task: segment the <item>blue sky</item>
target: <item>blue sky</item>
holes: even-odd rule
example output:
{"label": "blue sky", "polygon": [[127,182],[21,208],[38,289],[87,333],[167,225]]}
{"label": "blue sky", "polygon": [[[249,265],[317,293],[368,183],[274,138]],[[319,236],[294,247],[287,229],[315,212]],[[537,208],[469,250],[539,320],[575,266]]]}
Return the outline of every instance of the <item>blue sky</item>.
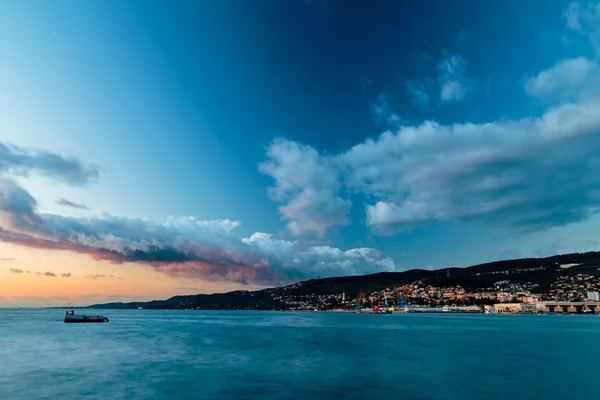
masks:
{"label": "blue sky", "polygon": [[600,89],[600,8],[594,2],[540,1],[493,2],[278,0],[226,1],[146,1],[89,3],[3,2],[0,7],[0,143],[6,146],[0,166],[6,199],[20,192],[14,203],[4,202],[3,241],[11,245],[41,248],[68,250],[115,262],[147,264],[159,272],[196,279],[220,279],[268,284],[320,275],[469,265],[492,260],[598,249],[599,166],[600,104],[594,88]]}

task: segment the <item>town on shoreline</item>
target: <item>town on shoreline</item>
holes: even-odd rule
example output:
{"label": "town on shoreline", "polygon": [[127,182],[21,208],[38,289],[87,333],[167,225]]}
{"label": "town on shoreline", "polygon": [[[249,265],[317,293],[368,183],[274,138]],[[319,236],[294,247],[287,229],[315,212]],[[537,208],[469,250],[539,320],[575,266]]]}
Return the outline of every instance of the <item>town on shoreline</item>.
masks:
{"label": "town on shoreline", "polygon": [[368,275],[316,278],[287,285],[256,290],[240,290],[224,293],[184,295],[162,300],[143,302],[96,304],[88,308],[117,309],[202,310],[258,310],[347,312],[370,313],[401,313],[405,312],[442,313],[535,314],[539,313],[558,314],[600,314],[600,252],[590,252],[561,255],[538,259],[523,259],[500,261],[463,268],[447,268],[436,270],[415,269],[399,272],[383,272]]}
{"label": "town on shoreline", "polygon": [[[324,305],[328,303],[339,303],[340,307],[316,307],[315,311],[355,312],[366,313],[457,313],[516,314],[600,314],[600,281],[596,275],[580,273],[580,274],[560,276],[550,287],[546,293],[535,293],[540,285],[529,282],[516,283],[507,278],[495,282],[492,287],[481,290],[469,290],[459,285],[442,287],[429,285],[426,281],[416,281],[411,284],[390,288],[368,294],[361,293],[349,302],[344,291],[340,297],[321,299]],[[574,265],[562,265],[566,269]]]}

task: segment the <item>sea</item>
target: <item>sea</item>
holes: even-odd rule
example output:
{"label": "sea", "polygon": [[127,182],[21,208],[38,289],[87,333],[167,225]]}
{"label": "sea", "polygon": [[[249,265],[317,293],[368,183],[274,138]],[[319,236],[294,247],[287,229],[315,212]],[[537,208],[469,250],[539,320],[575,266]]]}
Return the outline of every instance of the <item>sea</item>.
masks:
{"label": "sea", "polygon": [[71,399],[311,399],[541,399],[600,399],[598,376],[600,364],[600,315],[522,315],[416,314],[370,315],[349,313],[212,311],[93,310],[110,318],[109,324],[63,324],[64,310],[41,309],[37,310],[0,309],[0,400]]}

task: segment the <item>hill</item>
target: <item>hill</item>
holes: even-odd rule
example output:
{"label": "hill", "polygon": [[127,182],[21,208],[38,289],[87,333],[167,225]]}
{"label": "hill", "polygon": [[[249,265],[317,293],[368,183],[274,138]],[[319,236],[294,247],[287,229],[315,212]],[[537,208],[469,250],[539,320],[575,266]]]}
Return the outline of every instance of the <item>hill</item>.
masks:
{"label": "hill", "polygon": [[[423,281],[430,285],[442,287],[459,286],[469,290],[489,288],[496,282],[506,280],[516,283],[532,283],[537,285],[536,291],[543,293],[561,276],[585,273],[600,277],[600,252],[559,255],[545,258],[533,258],[499,261],[462,268],[431,270],[415,269],[402,272],[385,272],[359,276],[351,276],[314,279],[296,283],[286,286],[253,291],[241,290],[225,293],[177,296],[164,300],[157,300],[148,302],[114,303],[92,305],[87,308],[122,309],[136,309],[140,307],[147,309],[198,309],[209,310],[252,309],[262,310],[275,309],[289,309],[291,304],[304,304],[306,308],[317,307],[323,304],[323,299],[327,297],[330,305],[332,297],[339,299],[344,292],[347,299],[355,298],[360,292],[370,293],[419,281]],[[578,264],[567,268],[561,267],[571,264]]]}

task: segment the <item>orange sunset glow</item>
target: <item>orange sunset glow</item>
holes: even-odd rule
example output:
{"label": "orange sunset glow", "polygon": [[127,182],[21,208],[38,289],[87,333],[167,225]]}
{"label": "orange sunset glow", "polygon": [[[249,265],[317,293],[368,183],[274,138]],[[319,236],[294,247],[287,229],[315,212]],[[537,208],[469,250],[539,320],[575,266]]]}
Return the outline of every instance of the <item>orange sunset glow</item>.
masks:
{"label": "orange sunset glow", "polygon": [[95,261],[90,256],[62,251],[39,250],[0,243],[0,307],[36,307],[76,305],[85,305],[97,303],[128,301],[144,301],[165,298],[180,294],[210,293],[233,290],[237,286],[230,283],[203,282],[169,276],[154,271],[146,266],[132,263],[115,265],[104,261]]}

